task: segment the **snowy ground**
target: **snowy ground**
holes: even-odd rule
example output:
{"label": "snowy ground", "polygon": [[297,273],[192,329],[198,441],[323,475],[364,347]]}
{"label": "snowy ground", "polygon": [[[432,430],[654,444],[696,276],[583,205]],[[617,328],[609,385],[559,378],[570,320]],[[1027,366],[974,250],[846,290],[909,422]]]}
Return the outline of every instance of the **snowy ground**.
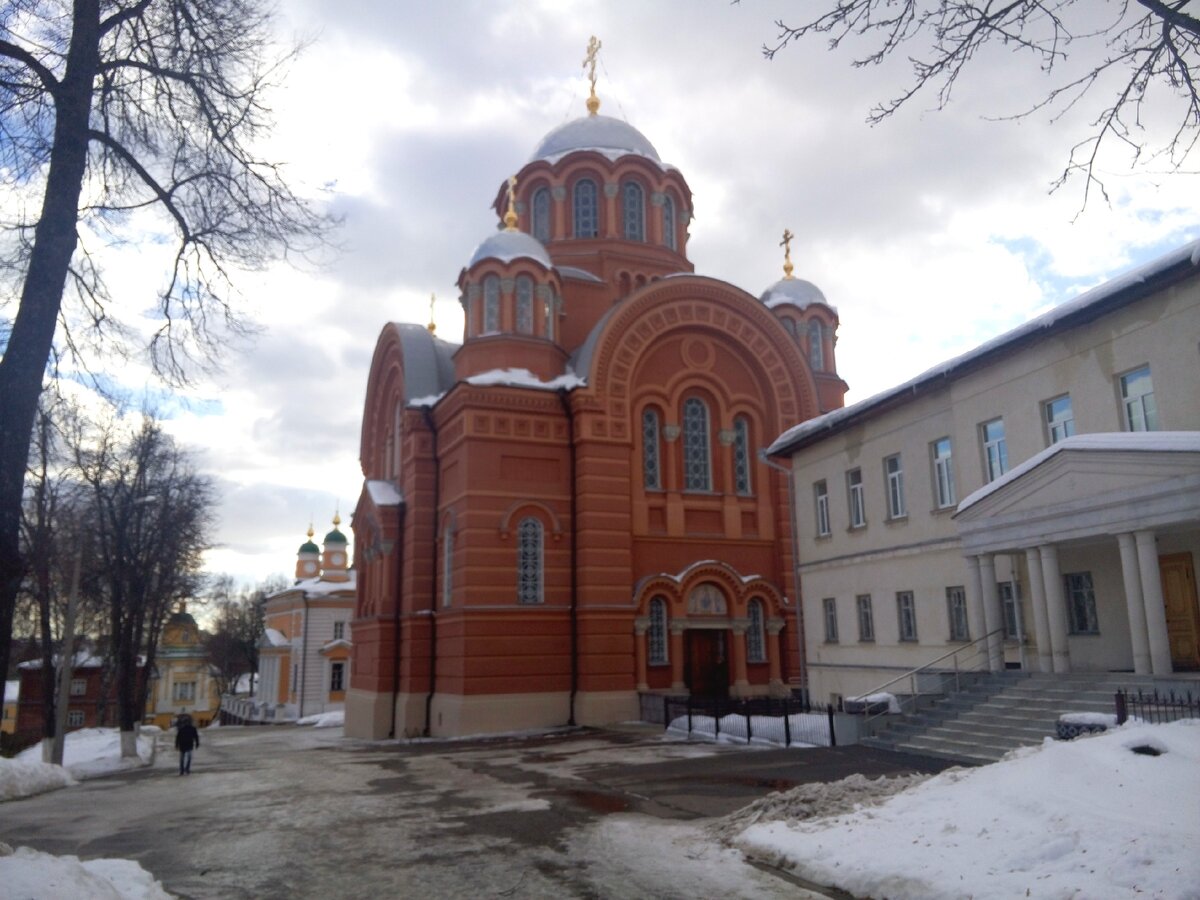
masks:
{"label": "snowy ground", "polygon": [[121,759],[119,731],[109,728],[87,728],[68,733],[64,754],[64,763],[62,767],[42,762],[43,746],[41,742],[21,752],[13,759],[0,758],[0,801],[16,799],[72,785],[79,779],[95,777],[148,764],[152,761],[155,751],[155,739],[162,730],[153,726],[143,726],[138,742],[139,759]]}

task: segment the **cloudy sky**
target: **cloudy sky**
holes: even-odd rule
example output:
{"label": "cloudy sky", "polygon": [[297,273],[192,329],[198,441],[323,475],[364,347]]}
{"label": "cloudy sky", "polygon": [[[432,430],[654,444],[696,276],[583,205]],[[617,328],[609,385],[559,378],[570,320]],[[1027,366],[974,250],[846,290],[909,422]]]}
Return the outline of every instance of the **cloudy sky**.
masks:
{"label": "cloudy sky", "polygon": [[796,274],[819,285],[841,315],[837,361],[853,402],[896,383],[1116,274],[1199,235],[1200,177],[1129,169],[1119,156],[1104,160],[1111,202],[1094,197],[1081,214],[1082,184],[1048,194],[1072,144],[1085,137],[1089,108],[1052,122],[1046,113],[1019,122],[995,121],[1032,103],[1050,84],[1033,64],[1003,47],[989,48],[959,82],[949,109],[937,113],[934,96],[919,97],[882,126],[867,126],[866,114],[908,82],[904,60],[859,70],[850,65],[859,43],[830,52],[819,39],[801,43],[766,62],[760,47],[775,36],[774,20],[821,4],[712,0],[544,0],[540,2],[373,0],[290,0],[281,6],[283,33],[313,40],[274,102],[279,124],[269,149],[311,191],[323,188],[343,222],[338,256],[319,269],[273,271],[241,282],[262,333],[252,342],[231,345],[220,374],[167,408],[170,430],[193,449],[221,487],[220,527],[208,567],[248,581],[291,570],[310,518],[321,535],[338,508],[347,524],[362,482],[356,455],[366,376],[376,339],[385,321],[427,321],[432,292],[439,335],[458,340],[463,327],[453,282],[475,246],[496,226],[489,205],[502,181],[521,167],[546,131],[585,113],[586,81],[580,66],[590,34],[603,40],[598,88],[603,113],[630,121],[686,176],[695,198],[689,255],[699,272],[729,281],[756,295],[781,276],[780,233],[791,228]]}

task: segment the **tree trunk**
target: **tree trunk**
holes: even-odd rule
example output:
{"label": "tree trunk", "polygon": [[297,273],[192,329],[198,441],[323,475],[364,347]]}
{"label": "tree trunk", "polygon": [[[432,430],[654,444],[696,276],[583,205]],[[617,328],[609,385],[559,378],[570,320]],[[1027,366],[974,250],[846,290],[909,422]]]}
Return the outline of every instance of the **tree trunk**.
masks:
{"label": "tree trunk", "polygon": [[37,404],[61,306],[63,292],[77,240],[78,205],[87,162],[89,121],[95,77],[99,66],[99,0],[74,0],[72,34],[64,77],[53,92],[56,115],[54,136],[42,209],[35,231],[19,305],[0,366],[0,397],[4,397],[4,413],[0,417],[0,672],[7,672],[16,599],[24,571],[20,553],[20,521],[23,484]]}

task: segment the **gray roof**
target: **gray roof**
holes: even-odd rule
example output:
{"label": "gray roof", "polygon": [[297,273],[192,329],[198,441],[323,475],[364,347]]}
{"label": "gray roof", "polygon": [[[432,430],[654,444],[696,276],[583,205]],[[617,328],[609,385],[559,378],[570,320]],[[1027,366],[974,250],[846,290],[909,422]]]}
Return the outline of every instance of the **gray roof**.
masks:
{"label": "gray roof", "polygon": [[533,259],[547,269],[553,268],[553,264],[545,247],[535,238],[524,232],[503,230],[492,235],[476,247],[467,265],[468,269],[484,259],[496,259],[507,263],[519,258]]}
{"label": "gray roof", "polygon": [[817,286],[806,280],[795,278],[785,278],[777,282],[766,290],[760,297],[761,302],[769,308],[773,308],[782,305],[792,305],[802,309],[813,303],[820,303],[832,309],[834,309]]}
{"label": "gray roof", "polygon": [[439,394],[450,388],[455,382],[453,354],[459,347],[435,337],[426,327],[413,323],[391,323],[390,327],[396,330],[400,338],[404,365],[405,400]]}
{"label": "gray roof", "polygon": [[566,153],[583,150],[594,150],[612,158],[631,154],[647,158],[661,165],[661,160],[651,142],[638,130],[624,121],[601,115],[589,115],[563,124],[546,135],[530,158],[530,162],[540,160],[555,161]]}

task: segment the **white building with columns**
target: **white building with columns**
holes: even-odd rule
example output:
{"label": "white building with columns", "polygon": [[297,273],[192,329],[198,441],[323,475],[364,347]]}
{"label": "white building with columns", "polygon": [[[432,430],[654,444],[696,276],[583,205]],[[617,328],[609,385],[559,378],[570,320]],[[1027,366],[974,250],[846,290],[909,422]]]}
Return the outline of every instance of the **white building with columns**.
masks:
{"label": "white building with columns", "polygon": [[1195,242],[1082,295],[992,341],[888,391],[789,429],[768,452],[791,459],[795,482],[795,506],[808,687],[817,700],[859,695],[957,648],[977,648],[986,666],[1058,673],[1126,671],[1165,677],[1200,669],[1200,613],[1195,582],[1200,552],[1200,242]]}

